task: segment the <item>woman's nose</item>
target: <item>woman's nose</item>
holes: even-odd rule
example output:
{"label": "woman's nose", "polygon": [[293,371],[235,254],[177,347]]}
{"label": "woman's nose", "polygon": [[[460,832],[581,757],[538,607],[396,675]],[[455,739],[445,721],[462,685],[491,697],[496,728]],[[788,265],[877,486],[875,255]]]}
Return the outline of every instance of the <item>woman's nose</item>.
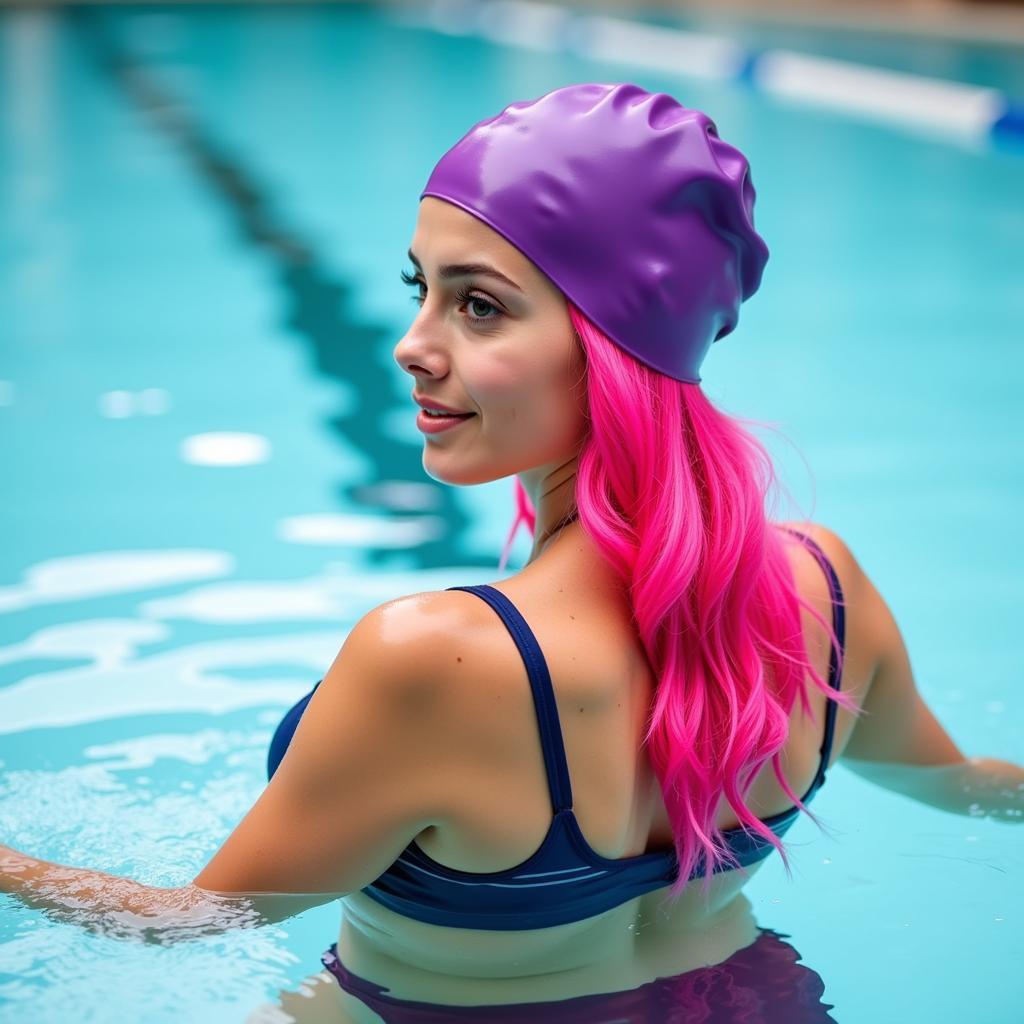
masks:
{"label": "woman's nose", "polygon": [[415,376],[442,377],[447,371],[447,357],[441,344],[431,338],[429,332],[424,330],[419,318],[394,347],[393,357],[401,368]]}

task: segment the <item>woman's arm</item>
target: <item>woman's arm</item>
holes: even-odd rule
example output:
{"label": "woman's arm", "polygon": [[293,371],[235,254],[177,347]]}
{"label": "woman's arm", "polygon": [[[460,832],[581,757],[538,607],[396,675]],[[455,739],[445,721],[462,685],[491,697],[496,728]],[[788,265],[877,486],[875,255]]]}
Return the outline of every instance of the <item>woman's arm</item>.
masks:
{"label": "woman's arm", "polygon": [[62,865],[35,858],[0,844],[0,892],[16,897],[25,906],[40,910],[59,921],[76,924],[91,932],[163,945],[241,927],[250,927],[284,919],[337,897],[302,895],[216,894],[191,885],[173,888],[156,887],[104,872]]}
{"label": "woman's arm", "polygon": [[941,810],[970,817],[988,817],[1007,824],[1024,824],[1024,768],[1011,762],[988,758],[969,758],[957,763],[942,765],[916,765],[861,760],[844,757],[842,762],[867,781]]}
{"label": "woman's arm", "polygon": [[917,687],[907,647],[889,606],[842,540],[831,531],[818,526],[815,536],[833,561],[844,583],[849,633],[869,638],[874,669],[863,704],[863,714],[857,721],[840,760],[846,766],[871,783],[947,811],[974,817],[988,816],[1008,823],[1024,823],[1024,767],[997,759],[965,756],[923,699]]}
{"label": "woman's arm", "polygon": [[0,845],[0,891],[59,919],[111,935],[164,943],[281,920],[363,888],[380,875],[419,832],[445,817],[455,782],[462,774],[458,688],[463,684],[456,654],[459,632],[453,595],[444,592],[401,599],[376,608],[356,624],[305,711],[280,766],[251,809],[191,884],[174,888],[154,887],[107,873],[51,863]]}

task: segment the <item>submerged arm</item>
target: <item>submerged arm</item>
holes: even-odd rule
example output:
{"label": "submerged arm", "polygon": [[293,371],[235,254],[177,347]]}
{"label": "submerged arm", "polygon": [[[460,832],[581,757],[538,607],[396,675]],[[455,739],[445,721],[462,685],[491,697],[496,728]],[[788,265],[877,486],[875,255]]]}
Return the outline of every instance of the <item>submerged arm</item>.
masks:
{"label": "submerged arm", "polygon": [[1024,767],[1005,761],[989,758],[969,758],[957,763],[937,765],[917,765],[860,760],[844,757],[843,763],[869,782],[941,810],[972,817],[988,817],[1001,822],[1024,824]]}
{"label": "submerged arm", "polygon": [[215,893],[192,884],[171,888],[152,886],[104,872],[61,865],[35,858],[0,844],[0,892],[13,896],[26,906],[46,912],[47,916],[105,935],[163,945],[244,927],[253,927],[286,919],[337,897],[332,894]]}

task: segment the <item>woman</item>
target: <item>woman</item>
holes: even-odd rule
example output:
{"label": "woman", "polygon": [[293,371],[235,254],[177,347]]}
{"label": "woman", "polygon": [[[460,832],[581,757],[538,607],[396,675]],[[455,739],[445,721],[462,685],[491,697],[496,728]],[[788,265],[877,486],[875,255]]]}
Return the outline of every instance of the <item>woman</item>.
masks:
{"label": "woman", "polygon": [[[974,780],[1024,774],[1005,762],[967,761],[918,696],[900,634],[884,602],[838,535],[820,525],[770,523],[765,502],[773,479],[768,455],[740,423],[715,410],[697,385],[706,350],[736,327],[739,305],[758,288],[768,252],[752,224],[754,193],[746,160],[704,114],[630,84],[562,88],[475,125],[437,164],[424,191],[409,256],[419,312],[394,354],[412,381],[429,476],[464,486],[516,475],[518,513],[502,562],[521,522],[534,532],[527,567],[492,586],[462,587],[390,600],[359,620],[323,680],[285,717],[271,745],[269,786],[191,886],[165,891],[6,853],[3,887],[40,906],[106,906],[162,937],[279,919],[343,895],[342,931],[308,990],[283,1001],[286,1017],[359,1021],[708,1019],[708,964],[729,993],[754,956],[796,969],[774,932],[756,928],[740,889],[774,850],[841,755],[879,782],[878,765],[946,766]],[[952,786],[912,795],[965,813]],[[898,773],[882,784],[910,786]]]}

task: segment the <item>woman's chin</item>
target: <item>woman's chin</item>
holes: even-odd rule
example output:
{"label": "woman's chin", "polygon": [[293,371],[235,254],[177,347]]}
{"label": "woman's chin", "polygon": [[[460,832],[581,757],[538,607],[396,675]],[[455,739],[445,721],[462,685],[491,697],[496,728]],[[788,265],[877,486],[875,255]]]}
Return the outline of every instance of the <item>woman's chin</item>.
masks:
{"label": "woman's chin", "polygon": [[445,457],[450,453],[431,452],[428,447],[423,454],[423,468],[427,475],[437,482],[455,486],[472,486],[492,482],[510,474],[496,472],[494,466],[485,466],[473,465],[466,460],[460,460],[456,457]]}

